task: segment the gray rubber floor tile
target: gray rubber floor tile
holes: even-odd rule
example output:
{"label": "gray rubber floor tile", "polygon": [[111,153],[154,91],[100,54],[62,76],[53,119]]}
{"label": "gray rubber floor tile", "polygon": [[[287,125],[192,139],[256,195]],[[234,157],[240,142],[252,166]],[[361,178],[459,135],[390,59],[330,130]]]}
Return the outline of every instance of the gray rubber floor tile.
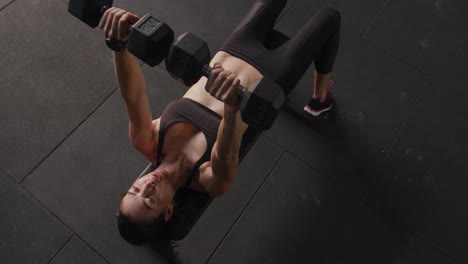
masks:
{"label": "gray rubber floor tile", "polygon": [[[466,227],[468,222],[468,187],[466,177],[468,173],[467,151],[468,141],[466,137],[468,130],[468,122],[466,116],[468,108],[464,100],[465,96],[461,94],[439,90],[439,92],[423,92],[421,99],[402,131],[398,141],[387,162],[388,168],[378,176],[387,197],[382,204],[394,219],[420,236],[433,242],[455,257],[459,263],[468,263],[468,255],[466,248],[468,241],[468,231]],[[444,84],[451,84],[444,82],[435,82],[434,89]],[[440,107],[440,101],[448,102]]]}
{"label": "gray rubber floor tile", "polygon": [[333,110],[328,114],[319,118],[308,117],[303,109],[312,94],[313,88],[313,68],[309,69],[289,97],[285,107],[298,115],[311,128],[303,130],[305,126],[291,127],[291,120],[279,119],[271,130],[265,134],[299,157],[308,157],[302,159],[321,172],[324,168],[330,164],[315,160],[317,154],[314,149],[316,143],[320,146],[326,143],[318,143],[313,139],[315,130],[332,139],[340,152],[347,152],[349,156],[362,158],[370,156],[374,159],[382,160],[386,157],[391,146],[410,109],[421,89],[427,86],[428,80],[416,71],[386,55],[353,35],[343,32],[341,39],[341,45],[332,78],[335,83],[330,92],[334,95],[336,102]]}
{"label": "gray rubber floor tile", "polygon": [[331,7],[336,9],[341,13],[342,19],[342,29],[353,33],[358,36],[362,34],[382,5],[385,0],[360,0],[356,1],[338,0],[298,0],[289,2],[294,2],[281,19],[276,28],[289,36],[293,36],[302,26],[305,23],[321,8]]}
{"label": "gray rubber floor tile", "polygon": [[82,23],[68,15],[65,4],[57,0],[17,0],[0,13],[0,66],[2,70],[0,74],[0,102],[2,111],[0,111],[0,156],[0,167],[18,181],[22,179],[35,167],[83,120],[115,89],[116,85],[113,77],[112,62],[109,50],[105,47],[102,35],[89,29]]}
{"label": "gray rubber floor tile", "polygon": [[264,137],[260,137],[241,164],[238,176],[229,191],[223,196],[215,199],[210,206],[205,212],[189,234],[180,244],[180,259],[185,263],[206,263],[211,254],[222,241],[224,237],[235,223],[237,218],[242,212],[249,202],[254,196],[261,185],[267,178],[282,155],[283,150],[274,143]]}
{"label": "gray rubber floor tile", "polygon": [[72,235],[69,229],[61,223],[33,198],[16,184],[11,178],[0,172],[0,210],[3,212],[0,221],[0,256],[1,262],[5,264],[32,263],[47,263],[60,249]]}
{"label": "gray rubber floor tile", "polygon": [[104,260],[91,249],[82,241],[75,236],[74,236],[60,252],[50,263],[51,264],[101,264],[108,263]]}
{"label": "gray rubber floor tile", "polygon": [[466,14],[468,10],[468,2],[461,0],[443,1],[439,0],[433,1],[419,0],[415,1],[393,0],[388,3],[364,36],[368,40],[392,54],[427,73],[436,74],[449,74],[453,76],[464,75],[468,66],[468,56],[466,49],[468,42],[468,33],[464,27],[468,22]]}
{"label": "gray rubber floor tile", "polygon": [[[122,193],[128,190],[131,184],[149,163],[141,154],[132,147],[128,137],[128,122],[124,104],[118,90],[58,148],[23,183],[26,188],[104,258],[112,263],[164,263],[163,259],[153,250],[148,247],[135,247],[128,244],[118,234],[115,215],[117,213]],[[162,109],[169,101],[180,97],[183,93],[180,87],[174,86],[175,82],[165,71],[144,67],[144,73],[147,83],[147,93],[156,118],[160,113],[158,109]]]}
{"label": "gray rubber floor tile", "polygon": [[453,261],[445,257],[434,248],[413,237],[396,232],[380,218],[370,213],[368,209],[354,202],[338,184],[332,183],[316,174],[311,168],[290,155],[285,155],[267,181],[209,263],[373,263],[453,263]]}

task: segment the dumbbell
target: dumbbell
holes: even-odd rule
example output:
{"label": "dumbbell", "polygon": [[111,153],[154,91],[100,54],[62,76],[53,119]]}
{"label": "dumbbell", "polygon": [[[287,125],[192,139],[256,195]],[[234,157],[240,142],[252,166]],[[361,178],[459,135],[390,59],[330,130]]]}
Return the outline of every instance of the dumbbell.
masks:
{"label": "dumbbell", "polygon": [[[129,29],[130,33],[128,39],[128,43],[120,43],[119,47],[115,47],[115,41],[113,47],[110,46],[111,40],[106,38],[107,45],[115,50],[123,50],[127,46],[128,51],[147,64],[153,67],[161,63],[165,58],[171,44],[174,40],[174,32],[167,24],[155,18],[148,14],[142,17]],[[94,29],[98,25],[102,16],[106,10],[113,6],[113,0],[69,0],[68,11],[70,13]]]}
{"label": "dumbbell", "polygon": [[[261,131],[271,128],[285,100],[284,92],[280,86],[274,82],[266,78],[261,78],[247,88],[238,85],[237,94],[241,97],[240,110],[243,121],[250,126]],[[212,69],[209,65],[211,55],[207,43],[203,40],[193,34],[187,32],[178,37],[176,41],[171,46],[166,61],[166,69],[170,75],[186,86],[191,86],[197,82],[202,76],[209,77]]]}

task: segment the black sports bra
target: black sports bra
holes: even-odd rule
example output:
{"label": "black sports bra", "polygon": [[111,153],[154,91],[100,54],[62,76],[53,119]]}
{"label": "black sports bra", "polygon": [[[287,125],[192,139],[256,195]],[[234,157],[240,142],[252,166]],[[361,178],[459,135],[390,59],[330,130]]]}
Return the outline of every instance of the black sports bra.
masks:
{"label": "black sports bra", "polygon": [[162,152],[166,130],[171,124],[181,122],[187,122],[191,123],[201,130],[205,136],[207,143],[207,148],[205,152],[199,160],[195,164],[187,181],[186,186],[189,185],[194,176],[196,175],[200,166],[205,162],[209,161],[211,157],[211,153],[213,146],[216,141],[218,130],[222,117],[215,112],[201,104],[188,98],[181,98],[168,104],[164,110],[160,118],[160,127],[158,143],[156,168],[161,164]]}

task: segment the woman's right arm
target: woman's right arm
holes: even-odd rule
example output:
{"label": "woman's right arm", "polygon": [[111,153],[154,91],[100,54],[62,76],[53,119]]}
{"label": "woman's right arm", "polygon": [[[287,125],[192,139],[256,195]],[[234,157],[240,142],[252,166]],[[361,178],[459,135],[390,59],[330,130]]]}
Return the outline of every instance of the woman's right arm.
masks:
{"label": "woman's right arm", "polygon": [[[146,87],[144,77],[140,65],[134,56],[125,49],[120,52],[113,52],[113,58],[115,69],[115,73],[118,83],[120,92],[124,100],[129,120],[129,135],[132,145],[146,156],[150,158],[154,159],[154,152],[156,136],[156,122],[153,122],[151,112],[146,93]],[[111,8],[104,13],[99,25],[109,38],[122,41],[126,41],[128,37],[128,30],[129,26],[137,21],[138,17],[124,10],[116,8]]]}

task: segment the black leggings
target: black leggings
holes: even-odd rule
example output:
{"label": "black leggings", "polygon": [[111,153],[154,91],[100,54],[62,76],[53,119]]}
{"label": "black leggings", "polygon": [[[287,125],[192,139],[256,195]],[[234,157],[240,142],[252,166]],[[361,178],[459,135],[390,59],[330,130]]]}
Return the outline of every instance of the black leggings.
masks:
{"label": "black leggings", "polygon": [[326,74],[331,72],[338,51],[341,17],[337,9],[325,8],[320,10],[291,38],[273,29],[277,18],[288,0],[257,0],[234,30],[228,37],[220,49],[247,62],[257,69],[266,77],[281,85],[286,95],[292,91],[313,61],[317,72],[321,74]]}

